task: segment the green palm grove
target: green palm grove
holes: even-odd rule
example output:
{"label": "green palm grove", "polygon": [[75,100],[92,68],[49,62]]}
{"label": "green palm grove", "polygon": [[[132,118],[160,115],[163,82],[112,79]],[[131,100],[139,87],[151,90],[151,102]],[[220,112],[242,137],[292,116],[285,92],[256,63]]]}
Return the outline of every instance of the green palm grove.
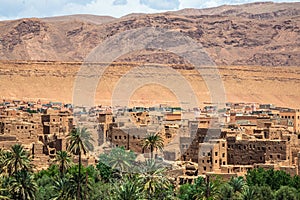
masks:
{"label": "green palm grove", "polygon": [[96,166],[82,166],[82,155],[86,154],[93,149],[92,144],[93,140],[90,133],[84,128],[76,128],[69,135],[67,139],[67,151],[59,151],[53,160],[53,164],[47,169],[38,172],[34,172],[34,167],[31,163],[31,156],[22,145],[17,144],[6,150],[0,149],[0,200],[5,199],[30,200],[34,199],[41,200],[71,200],[75,199],[104,200],[133,200],[155,199],[206,200],[295,200],[300,199],[300,176],[291,176],[283,171],[265,170],[260,168],[249,171],[245,177],[233,177],[228,180],[224,180],[219,177],[212,176],[208,178],[198,177],[193,183],[176,186],[174,180],[170,179],[165,175],[169,167],[162,164],[163,162],[154,160],[152,152],[156,149],[163,150],[163,140],[154,135],[150,135],[143,140],[144,147],[149,149],[152,157],[144,162],[137,162],[135,153],[124,148],[113,148],[109,154],[100,154],[99,161]]}

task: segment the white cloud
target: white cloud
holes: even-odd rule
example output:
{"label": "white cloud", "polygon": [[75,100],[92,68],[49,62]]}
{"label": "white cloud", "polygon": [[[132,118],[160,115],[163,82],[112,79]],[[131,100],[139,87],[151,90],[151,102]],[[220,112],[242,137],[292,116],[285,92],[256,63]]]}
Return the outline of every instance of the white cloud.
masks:
{"label": "white cloud", "polygon": [[113,5],[126,5],[127,4],[127,0],[114,0]]}
{"label": "white cloud", "polygon": [[151,8],[159,10],[171,10],[178,9],[180,3],[179,0],[159,0],[161,1],[153,0],[140,0],[140,2],[141,4],[149,6]]}

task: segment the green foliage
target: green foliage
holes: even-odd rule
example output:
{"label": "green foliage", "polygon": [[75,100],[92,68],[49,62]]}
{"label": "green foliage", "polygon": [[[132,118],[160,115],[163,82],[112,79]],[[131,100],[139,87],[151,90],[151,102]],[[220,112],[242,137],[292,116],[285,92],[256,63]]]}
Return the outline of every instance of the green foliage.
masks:
{"label": "green foliage", "polygon": [[10,176],[24,169],[27,170],[31,170],[32,166],[30,165],[31,159],[30,161],[28,152],[26,152],[23,146],[19,144],[16,144],[12,146],[10,150],[6,151],[2,151],[0,155],[2,157],[0,158],[1,162],[2,174],[6,174]]}
{"label": "green foliage", "polygon": [[164,145],[164,141],[162,137],[161,137],[159,133],[154,133],[156,134],[149,134],[143,139],[142,143],[142,147],[145,149],[150,149],[151,157],[152,160],[153,158],[153,152],[156,148],[157,149],[161,151],[163,150]]}
{"label": "green foliage", "polygon": [[20,170],[22,171],[18,171],[14,173],[9,182],[9,193],[12,199],[26,200],[35,199],[35,193],[37,189],[37,185],[35,181],[34,180],[34,176],[29,172],[24,169]]}
{"label": "green foliage", "polygon": [[[180,186],[179,193],[179,199],[192,199],[190,200],[199,199],[222,199],[222,197],[228,195],[228,193],[227,189],[230,189],[233,194],[233,190],[231,186],[227,184],[226,186],[224,185],[223,187],[222,183],[223,184],[220,178],[216,177],[205,179],[202,177],[198,177],[194,182],[193,184],[186,184],[182,190]],[[224,194],[221,193],[223,190]],[[229,188],[224,188],[227,187]]]}
{"label": "green foliage", "polygon": [[277,190],[282,186],[291,186],[293,187],[295,182],[293,181],[300,181],[297,179],[293,179],[290,175],[283,171],[278,170],[278,171],[272,170],[274,169],[265,170],[261,168],[251,170],[247,173],[246,178],[248,185],[254,185],[263,186],[267,185],[271,187],[272,190]]}
{"label": "green foliage", "polygon": [[255,192],[255,198],[258,200],[270,200],[274,199],[274,195],[272,189],[271,190],[270,186],[249,186],[252,187]]}
{"label": "green foliage", "polygon": [[[31,162],[29,155],[21,145],[15,145],[9,150],[0,150],[0,199],[9,199],[28,200],[32,199],[45,200],[74,200],[81,199],[98,200],[135,199],[139,200],[146,199],[161,199],[172,200],[176,199],[189,200],[249,200],[294,200],[299,199],[300,181],[300,176],[293,177],[283,171],[265,170],[260,168],[252,170],[247,173],[246,178],[240,177],[233,177],[226,181],[222,180],[217,177],[211,177],[207,178],[199,177],[191,184],[186,184],[175,189],[175,186],[165,175],[167,168],[153,159],[150,159],[145,162],[137,162],[135,154],[122,148],[115,148],[108,154],[102,154],[99,156],[100,162],[95,166],[89,166],[85,167],[79,164],[75,165],[71,162],[70,155],[66,152],[59,152],[54,160],[55,164],[51,165],[48,169],[33,173]],[[72,145],[75,149],[69,151],[79,155],[84,152],[83,148],[90,149],[85,146],[81,146],[77,144]],[[82,149],[79,151],[75,146]],[[72,146],[69,142],[69,147]]]}
{"label": "green foliage", "polygon": [[55,153],[57,154],[56,155],[55,158],[53,162],[57,164],[58,164],[61,176],[63,176],[66,172],[71,166],[72,163],[71,158],[71,157],[68,152],[64,151],[59,151]]}
{"label": "green foliage", "polygon": [[102,181],[106,182],[110,182],[109,181],[113,176],[114,169],[113,171],[112,168],[109,166],[101,162],[99,162],[96,167],[97,167],[97,168],[99,171],[100,176]]}
{"label": "green foliage", "polygon": [[299,199],[298,196],[299,196],[296,189],[292,187],[286,186],[281,186],[283,187],[279,187],[281,188],[275,192],[275,200],[295,200]]}
{"label": "green foliage", "polygon": [[[112,173],[111,169],[112,170],[115,171],[119,171],[120,173],[125,172],[127,172],[131,170],[136,158],[136,156],[133,151],[128,151],[123,148],[125,147],[116,147],[111,150],[109,154],[101,154],[99,157],[99,163],[102,163],[97,165],[101,168],[108,173]],[[108,167],[106,167],[102,165],[106,165]]]}

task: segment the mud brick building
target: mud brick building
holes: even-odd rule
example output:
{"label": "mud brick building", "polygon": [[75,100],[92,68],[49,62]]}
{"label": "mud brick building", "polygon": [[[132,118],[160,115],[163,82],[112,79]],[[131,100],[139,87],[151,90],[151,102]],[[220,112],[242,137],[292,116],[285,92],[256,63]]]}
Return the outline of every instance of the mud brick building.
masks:
{"label": "mud brick building", "polygon": [[219,129],[199,128],[195,130],[197,131],[191,131],[191,135],[187,137],[180,137],[180,145],[182,156],[181,155],[181,160],[186,161],[190,161],[198,163],[199,155],[199,144],[210,140],[215,139],[225,138],[226,134],[227,133]]}

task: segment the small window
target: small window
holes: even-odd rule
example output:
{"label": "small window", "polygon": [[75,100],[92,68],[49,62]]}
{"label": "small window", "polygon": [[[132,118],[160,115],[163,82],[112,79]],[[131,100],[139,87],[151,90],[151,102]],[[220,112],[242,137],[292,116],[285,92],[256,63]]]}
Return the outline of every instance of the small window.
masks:
{"label": "small window", "polygon": [[278,153],[277,158],[280,159],[280,154],[279,155]]}
{"label": "small window", "polygon": [[203,170],[206,171],[206,166],[205,167],[204,165]]}
{"label": "small window", "polygon": [[227,162],[223,161],[223,165],[226,165],[226,163]]}
{"label": "small window", "polygon": [[119,135],[119,139],[122,139],[121,135],[120,137]]}
{"label": "small window", "polygon": [[222,147],[225,147],[225,143],[222,143]]}
{"label": "small window", "polygon": [[274,158],[272,157],[274,156],[270,155],[270,159]]}
{"label": "small window", "polygon": [[215,160],[215,163],[218,163],[218,160]]}
{"label": "small window", "polygon": [[117,136],[115,136],[116,141],[117,140]]}
{"label": "small window", "polygon": [[124,136],[124,140],[125,139],[128,137]]}
{"label": "small window", "polygon": [[218,156],[218,152],[215,152],[215,156]]}
{"label": "small window", "polygon": [[225,157],[225,153],[222,153],[222,157],[224,158]]}

